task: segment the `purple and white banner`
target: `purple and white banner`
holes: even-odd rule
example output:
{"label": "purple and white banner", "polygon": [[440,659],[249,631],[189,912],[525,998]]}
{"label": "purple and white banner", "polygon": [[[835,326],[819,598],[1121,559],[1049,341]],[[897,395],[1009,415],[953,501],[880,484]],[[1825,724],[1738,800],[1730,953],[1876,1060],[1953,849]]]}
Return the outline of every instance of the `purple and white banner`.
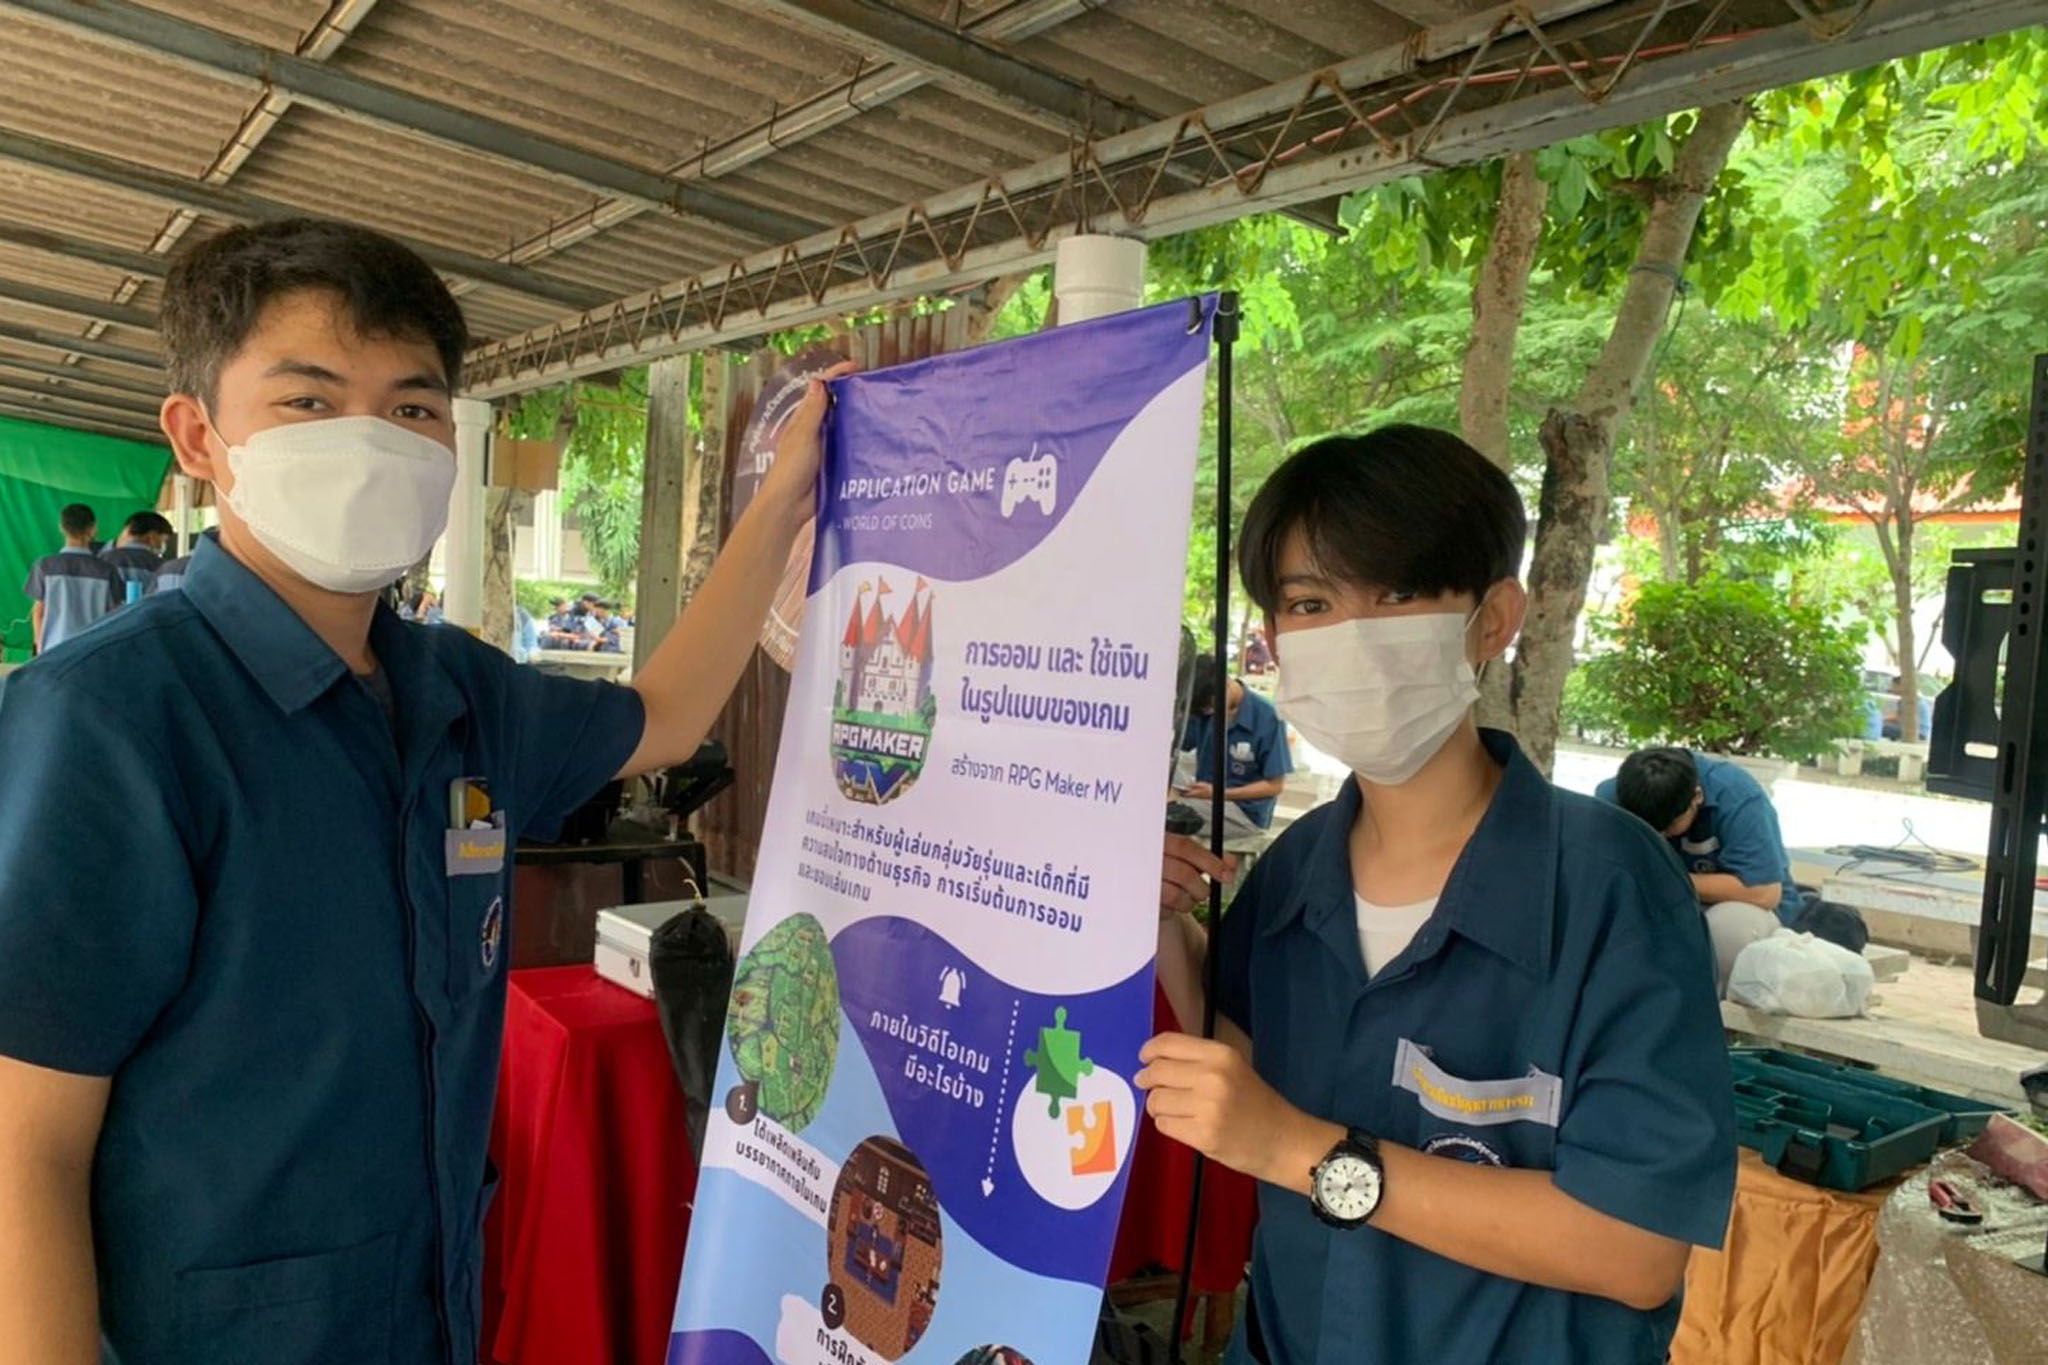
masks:
{"label": "purple and white banner", "polygon": [[1088,1357],[1140,1111],[1130,1078],[1151,1025],[1158,872],[1190,502],[1215,302],[1208,298],[1129,313],[835,382],[812,579],[738,972],[670,1348],[671,1365],[1077,1365]]}

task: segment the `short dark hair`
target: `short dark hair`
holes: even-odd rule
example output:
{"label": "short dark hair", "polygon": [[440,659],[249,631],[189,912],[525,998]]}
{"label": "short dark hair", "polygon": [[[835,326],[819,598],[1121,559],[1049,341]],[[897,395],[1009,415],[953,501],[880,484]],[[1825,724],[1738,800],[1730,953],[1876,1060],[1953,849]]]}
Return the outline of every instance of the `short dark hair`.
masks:
{"label": "short dark hair", "polygon": [[1617,803],[1661,833],[1686,812],[1699,786],[1697,766],[1690,752],[1678,747],[1654,747],[1635,752],[1622,762],[1616,778]]}
{"label": "short dark hair", "polygon": [[88,535],[95,531],[97,524],[96,514],[90,506],[80,503],[65,505],[60,512],[60,525],[66,534],[76,536]]}
{"label": "short dark hair", "polygon": [[301,290],[326,291],[338,296],[358,331],[365,335],[427,340],[437,350],[451,391],[457,386],[469,335],[459,306],[433,268],[403,244],[369,229],[327,220],[298,218],[232,228],[183,253],[167,275],[160,312],[160,328],[171,390],[214,402],[220,372],[253,332],[265,307],[282,295]]}
{"label": "short dark hair", "polygon": [[170,522],[158,512],[145,510],[132,514],[123,526],[124,534],[137,537],[153,535],[172,536],[175,532]]}
{"label": "short dark hair", "polygon": [[1207,716],[1213,714],[1215,694],[1218,684],[1218,668],[1214,654],[1202,653],[1195,656],[1191,675],[1190,712],[1191,716]]}
{"label": "short dark hair", "polygon": [[1320,571],[1338,580],[1431,596],[1453,591],[1479,597],[1496,582],[1519,574],[1527,524],[1521,497],[1506,474],[1452,432],[1397,423],[1364,434],[1323,437],[1292,454],[1264,483],[1246,515],[1240,538],[1239,567],[1248,594],[1270,616],[1280,601],[1280,560],[1289,536],[1300,530]]}

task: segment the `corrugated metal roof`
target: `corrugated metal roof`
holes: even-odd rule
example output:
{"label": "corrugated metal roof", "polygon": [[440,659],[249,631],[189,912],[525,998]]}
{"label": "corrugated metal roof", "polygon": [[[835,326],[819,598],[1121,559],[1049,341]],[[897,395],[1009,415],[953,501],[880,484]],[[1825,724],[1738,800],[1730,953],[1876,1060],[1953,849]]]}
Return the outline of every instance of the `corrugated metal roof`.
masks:
{"label": "corrugated metal roof", "polygon": [[[1066,155],[1082,128],[936,73],[932,60],[892,60],[880,41],[834,34],[787,0],[160,0],[54,7],[46,0],[0,0],[0,228],[32,226],[102,249],[161,253],[219,230],[226,217],[296,209],[366,222],[441,251],[480,344],[549,328],[569,311],[559,296],[633,298],[796,240],[782,225],[830,231]],[[893,0],[898,9],[979,38],[1081,92],[1089,117],[1134,124],[1260,90],[1405,41],[1426,26],[1488,11],[1475,0]],[[151,311],[159,293],[150,275],[0,242],[0,280]],[[342,94],[292,96],[291,63],[262,62],[281,88],[222,72],[206,35],[143,35],[136,16],[175,19],[324,66],[356,83]],[[139,350],[153,345],[149,332],[0,297],[0,325]],[[391,121],[396,96],[423,97],[492,121],[430,137]],[[117,159],[132,188],[118,189],[46,167],[65,148]],[[507,147],[538,136],[564,149],[553,171],[509,163]],[[1676,0],[1656,14],[1674,34],[1729,6]],[[1214,182],[1217,171],[1185,156],[1165,171],[1183,188]],[[60,352],[0,336],[0,352],[56,364]],[[1620,10],[1635,0],[1546,0],[1548,9]],[[719,198],[684,214],[652,203],[705,191]],[[989,242],[1014,228],[992,216],[965,241]],[[116,363],[73,357],[88,372],[131,374]],[[667,176],[655,195],[625,190]],[[1734,9],[1770,7],[1778,0],[1735,0]],[[850,279],[863,268],[844,259],[835,268]]]}

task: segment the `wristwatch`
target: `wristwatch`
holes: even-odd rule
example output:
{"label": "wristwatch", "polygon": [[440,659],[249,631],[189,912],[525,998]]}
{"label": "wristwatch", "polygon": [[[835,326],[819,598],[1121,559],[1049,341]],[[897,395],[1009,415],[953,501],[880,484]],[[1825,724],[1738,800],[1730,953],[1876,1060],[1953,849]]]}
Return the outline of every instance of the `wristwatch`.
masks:
{"label": "wristwatch", "polygon": [[1354,1127],[1311,1171],[1310,1203],[1317,1218],[1331,1227],[1347,1230],[1363,1227],[1378,1209],[1384,1190],[1384,1168],[1375,1138]]}

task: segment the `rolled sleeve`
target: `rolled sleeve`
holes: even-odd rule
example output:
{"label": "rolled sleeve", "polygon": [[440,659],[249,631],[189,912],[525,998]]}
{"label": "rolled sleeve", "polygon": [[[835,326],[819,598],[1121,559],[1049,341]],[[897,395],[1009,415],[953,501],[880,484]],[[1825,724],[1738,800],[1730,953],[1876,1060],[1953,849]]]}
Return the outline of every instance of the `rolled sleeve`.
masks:
{"label": "rolled sleeve", "polygon": [[512,696],[518,712],[518,787],[513,815],[521,834],[545,841],[556,836],[564,820],[618,774],[639,745],[645,729],[645,709],[637,691],[614,683],[567,678],[519,667],[515,669]]}
{"label": "rolled sleeve", "polygon": [[1716,999],[1712,960],[1703,922],[1692,904],[1684,904],[1646,928],[1611,942],[1601,954],[1572,1045],[1574,1082],[1560,1131],[1554,1181],[1560,1189],[1583,1204],[1645,1230],[1703,1247],[1718,1248],[1724,1239],[1735,1182],[1733,1087]]}
{"label": "rolled sleeve", "polygon": [[46,1068],[94,1076],[112,1075],[181,990],[197,926],[197,897],[190,858],[163,784],[169,771],[137,726],[118,724],[119,709],[68,684],[67,678],[32,670],[11,679],[0,702],[0,808],[0,1054]]}
{"label": "rolled sleeve", "polygon": [[1718,812],[1717,830],[1721,845],[1716,858],[1723,870],[1737,877],[1747,886],[1782,885],[1789,881],[1787,862],[1781,834],[1767,800],[1759,798],[1746,801]]}

